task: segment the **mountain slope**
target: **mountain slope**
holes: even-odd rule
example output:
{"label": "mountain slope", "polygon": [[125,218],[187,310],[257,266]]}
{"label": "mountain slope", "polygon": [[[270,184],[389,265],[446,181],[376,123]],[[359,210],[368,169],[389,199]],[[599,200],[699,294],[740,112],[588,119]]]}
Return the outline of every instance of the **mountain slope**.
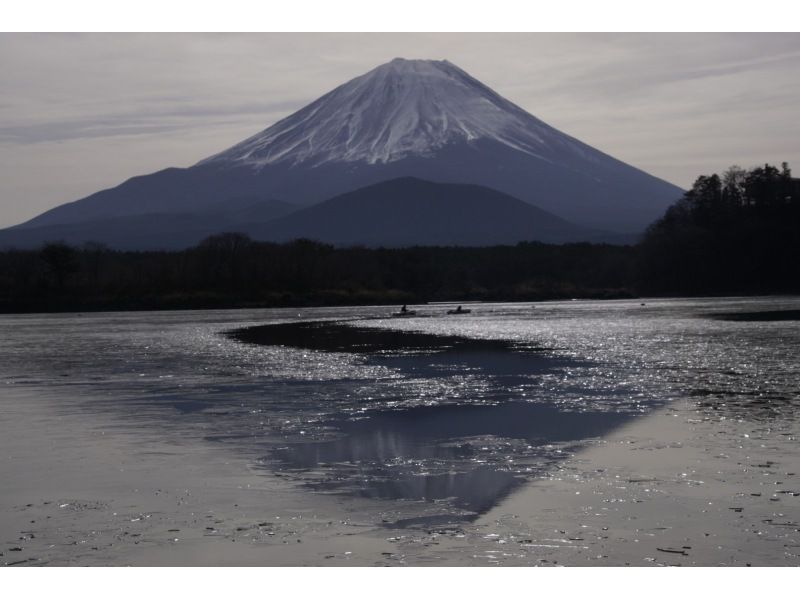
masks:
{"label": "mountain slope", "polygon": [[0,231],[0,250],[6,247],[34,248],[52,241],[62,241],[72,245],[81,245],[88,242],[98,242],[117,249],[135,249],[166,250],[181,249],[195,245],[210,235],[225,232],[237,232],[255,222],[264,222],[284,216],[296,210],[296,206],[275,200],[254,201],[248,198],[241,198],[239,209],[229,210],[223,208],[228,206],[211,205],[207,210],[195,212],[129,214],[121,216],[100,217],[94,220],[52,224],[41,226],[15,227]]}
{"label": "mountain slope", "polygon": [[485,246],[536,240],[559,243],[592,237],[593,233],[569,223],[553,215],[493,189],[473,185],[437,183],[407,177],[383,182],[342,195],[268,223],[251,226],[243,229],[255,239],[282,241],[304,238],[340,245],[394,246],[437,245]]}
{"label": "mountain slope", "polygon": [[247,170],[267,184],[276,196],[314,202],[330,195],[394,177],[411,176],[442,182],[468,182],[501,190],[584,226],[626,232],[640,232],[682,194],[682,190],[605,154],[557,130],[507,100],[448,61],[396,59],[338,87],[306,107],[247,140],[200,162],[195,168],[213,168],[222,173]]}
{"label": "mountain slope", "polygon": [[[231,211],[241,208],[240,197],[268,197],[303,206],[382,181],[411,176],[437,182],[466,183],[493,188],[589,229],[638,234],[682,194],[681,189],[619,161],[555,129],[518,107],[447,61],[410,60],[396,59],[344,84],[249,139],[186,169],[169,168],[146,176],[135,177],[119,185],[49,211],[17,227],[23,229],[82,223],[131,216],[208,212],[213,205],[229,205]],[[0,230],[0,246],[5,234]]]}
{"label": "mountain slope", "polygon": [[496,141],[508,147],[545,160],[555,152],[591,157],[592,148],[557,131],[505,99],[448,61],[436,61],[395,59],[337,88],[291,116],[228,150],[204,160],[200,164],[246,165],[256,168],[279,163],[314,166],[330,162],[364,162],[370,164],[393,162],[409,156],[431,156],[446,144],[483,139]]}

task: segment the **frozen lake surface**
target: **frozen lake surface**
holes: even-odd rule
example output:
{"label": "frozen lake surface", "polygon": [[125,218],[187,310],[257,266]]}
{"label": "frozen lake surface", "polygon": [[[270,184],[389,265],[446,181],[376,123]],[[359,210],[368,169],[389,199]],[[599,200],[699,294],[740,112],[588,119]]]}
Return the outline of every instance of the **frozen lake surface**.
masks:
{"label": "frozen lake surface", "polygon": [[[0,561],[8,564],[147,563],[140,541],[148,536],[154,554],[189,532],[194,552],[173,559],[177,562],[228,562],[203,548],[220,536],[268,546],[287,537],[343,540],[354,513],[370,539],[399,530],[422,533],[471,524],[536,481],[551,478],[577,452],[644,416],[686,399],[700,409],[743,421],[795,419],[800,377],[800,298],[728,298],[701,300],[590,301],[470,305],[471,314],[447,315],[448,306],[417,306],[417,317],[391,318],[387,307],[0,316],[0,430],[4,453]],[[316,564],[349,552],[337,548],[293,549],[289,563]],[[176,495],[198,486],[187,512]],[[369,555],[360,565],[395,557],[389,552]],[[133,531],[140,520],[162,521],[142,532]],[[157,503],[168,494],[178,507]],[[263,564],[280,562],[265,552]],[[369,542],[352,540],[367,553]],[[62,521],[71,512],[68,535]],[[119,515],[122,501],[130,517]]]}

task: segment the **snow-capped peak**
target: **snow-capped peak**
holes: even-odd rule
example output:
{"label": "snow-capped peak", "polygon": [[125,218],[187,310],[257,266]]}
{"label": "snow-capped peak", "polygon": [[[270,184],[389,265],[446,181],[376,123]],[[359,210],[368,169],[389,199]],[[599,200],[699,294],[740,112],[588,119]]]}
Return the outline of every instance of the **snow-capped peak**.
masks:
{"label": "snow-capped peak", "polygon": [[317,165],[329,162],[346,162],[387,163],[412,155],[432,155],[438,149],[450,143],[488,139],[541,158],[558,149],[584,154],[587,146],[559,132],[503,98],[447,60],[410,60],[396,58],[336,88],[307,106],[247,140],[201,162],[259,167],[276,163]]}

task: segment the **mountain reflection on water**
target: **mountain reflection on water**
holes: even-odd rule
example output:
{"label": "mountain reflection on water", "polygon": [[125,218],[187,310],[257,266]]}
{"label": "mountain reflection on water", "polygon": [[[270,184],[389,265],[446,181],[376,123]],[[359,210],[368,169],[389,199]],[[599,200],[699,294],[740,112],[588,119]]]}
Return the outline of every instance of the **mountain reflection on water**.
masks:
{"label": "mountain reflection on water", "polygon": [[319,351],[366,354],[366,365],[383,365],[409,376],[430,380],[469,374],[489,384],[490,391],[482,395],[480,402],[372,409],[328,417],[319,424],[329,432],[322,440],[294,441],[275,450],[271,459],[265,460],[285,473],[291,473],[312,489],[354,494],[371,498],[440,501],[476,515],[489,509],[502,497],[532,475],[539,474],[567,453],[556,447],[602,435],[632,416],[629,412],[568,411],[551,403],[519,401],[519,385],[534,382],[536,377],[565,366],[582,367],[579,360],[544,355],[540,349],[520,343],[494,339],[482,339],[379,328],[358,327],[339,322],[303,322],[244,328],[228,334],[245,342]]}
{"label": "mountain reflection on water", "polygon": [[550,444],[581,440],[601,435],[631,416],[627,414],[564,412],[550,405],[512,402],[495,405],[447,405],[375,412],[360,419],[340,418],[328,421],[342,436],[334,439],[294,444],[278,452],[283,471],[322,470],[322,478],[308,484],[314,488],[352,492],[366,497],[422,500],[451,499],[454,506],[478,513],[483,512],[532,473],[540,473],[565,453],[542,447]]}

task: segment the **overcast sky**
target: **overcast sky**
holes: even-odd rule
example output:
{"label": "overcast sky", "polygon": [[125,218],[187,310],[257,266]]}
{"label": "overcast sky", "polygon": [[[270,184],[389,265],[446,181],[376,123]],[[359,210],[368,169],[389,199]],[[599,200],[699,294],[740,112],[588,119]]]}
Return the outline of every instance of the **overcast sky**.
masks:
{"label": "overcast sky", "polygon": [[700,174],[718,172],[735,163],[745,167],[787,161],[800,173],[800,34],[285,34],[0,34],[0,228],[21,222],[55,206],[168,166],[188,166],[255,133],[349,79],[395,57],[447,59],[547,123],[619,159],[686,188]]}

